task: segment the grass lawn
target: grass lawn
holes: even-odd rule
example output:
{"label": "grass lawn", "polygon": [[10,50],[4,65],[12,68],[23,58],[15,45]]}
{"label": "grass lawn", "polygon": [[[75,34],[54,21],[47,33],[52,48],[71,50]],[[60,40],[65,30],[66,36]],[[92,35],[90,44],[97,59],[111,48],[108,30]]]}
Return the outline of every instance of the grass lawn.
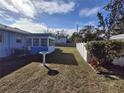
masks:
{"label": "grass lawn", "polygon": [[[1,75],[0,82],[0,93],[123,93],[124,91],[124,80],[120,79],[119,80],[115,80],[105,77],[104,76],[95,74],[91,68],[85,63],[76,49],[77,48],[67,47],[58,47],[55,53],[52,54],[47,56],[48,68],[41,66],[40,57],[40,56],[24,58],[17,59],[9,62],[3,62],[3,64],[0,64],[1,72],[0,70]],[[56,70],[56,75],[54,74],[52,74],[48,71],[52,71],[49,69]]]}

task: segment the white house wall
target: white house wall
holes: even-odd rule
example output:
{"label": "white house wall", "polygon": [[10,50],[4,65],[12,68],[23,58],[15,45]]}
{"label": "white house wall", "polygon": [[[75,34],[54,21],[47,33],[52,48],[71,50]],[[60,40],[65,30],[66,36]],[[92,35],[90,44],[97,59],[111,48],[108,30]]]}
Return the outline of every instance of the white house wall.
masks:
{"label": "white house wall", "polygon": [[[0,43],[0,57],[5,57],[10,55],[12,51],[12,49],[19,48],[23,48],[25,43],[25,40],[23,35],[22,34],[23,39],[22,37],[22,43],[16,43],[16,37],[17,33],[5,31],[0,31],[1,34],[2,32],[3,36],[3,41],[4,42]],[[19,35],[21,35],[20,33]]]}
{"label": "white house wall", "polygon": [[[23,48],[25,45],[25,36],[21,34],[14,33],[10,33],[10,37],[11,35],[10,40],[10,45],[11,49],[14,48]],[[22,37],[22,42],[20,43],[16,43],[16,36],[18,35]]]}
{"label": "white house wall", "polygon": [[49,46],[48,49],[49,53],[51,53],[55,51],[55,46]]}
{"label": "white house wall", "polygon": [[115,35],[109,38],[111,39],[120,40],[124,40],[124,34],[119,34],[121,35]]}
{"label": "white house wall", "polygon": [[[51,53],[55,51],[55,46],[49,46],[48,48],[49,53]],[[52,37],[48,37],[48,38],[49,39],[55,40],[56,39]],[[48,40],[48,46],[49,44],[49,40]]]}
{"label": "white house wall", "polygon": [[0,32],[3,36],[3,38],[4,38],[2,43],[0,43],[0,57],[6,57],[4,56],[8,55],[9,49],[8,42],[9,38],[8,37],[8,33],[1,31]]}
{"label": "white house wall", "polygon": [[67,38],[57,38],[56,41],[56,43],[61,44],[66,44],[67,42]]}

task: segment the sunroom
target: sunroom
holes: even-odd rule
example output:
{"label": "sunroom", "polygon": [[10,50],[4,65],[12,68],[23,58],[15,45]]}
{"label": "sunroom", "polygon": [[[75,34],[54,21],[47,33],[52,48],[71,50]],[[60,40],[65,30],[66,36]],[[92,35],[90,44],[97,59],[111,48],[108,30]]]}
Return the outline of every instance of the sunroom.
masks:
{"label": "sunroom", "polygon": [[46,34],[30,34],[26,36],[26,46],[28,49],[32,54],[36,54],[42,51],[48,51],[46,52],[50,53],[54,52],[55,48],[55,38],[52,34],[48,34],[44,33]]}

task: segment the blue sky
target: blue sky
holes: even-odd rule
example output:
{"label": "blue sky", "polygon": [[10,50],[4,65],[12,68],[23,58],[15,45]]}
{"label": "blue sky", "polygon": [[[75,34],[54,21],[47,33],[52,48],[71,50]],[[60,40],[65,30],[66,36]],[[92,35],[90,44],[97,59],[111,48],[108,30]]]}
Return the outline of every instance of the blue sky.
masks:
{"label": "blue sky", "polygon": [[97,26],[98,24],[98,20],[96,15],[98,11],[102,11],[103,13],[103,9],[102,9],[105,4],[107,4],[108,0],[0,0],[0,23],[3,24],[22,29],[27,31],[36,32],[42,32],[48,29],[48,27],[51,31],[55,30],[59,30],[66,29],[64,30],[68,32],[66,33],[71,33],[75,31],[76,27],[76,24],[79,24],[80,27],[82,27],[85,25],[93,25]]}

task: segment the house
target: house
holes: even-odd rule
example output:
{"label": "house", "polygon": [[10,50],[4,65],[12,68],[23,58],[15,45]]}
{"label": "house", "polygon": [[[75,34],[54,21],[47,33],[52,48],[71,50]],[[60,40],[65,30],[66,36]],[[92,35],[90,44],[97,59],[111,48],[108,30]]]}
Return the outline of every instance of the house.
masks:
{"label": "house", "polygon": [[67,42],[67,36],[56,36],[56,44],[66,44]]}
{"label": "house", "polygon": [[124,40],[124,34],[120,34],[118,35],[114,35],[109,38],[112,39]]}
{"label": "house", "polygon": [[55,44],[56,42],[56,45],[62,44],[66,44],[67,42],[68,35],[67,34],[64,30],[60,31],[56,31],[55,33],[56,37]]}
{"label": "house", "polygon": [[53,34],[47,33],[39,33],[41,34],[36,33],[32,33],[21,30],[17,28],[13,28],[8,26],[2,25],[0,25],[0,59],[1,57],[5,57],[9,56],[15,52],[14,50],[19,50],[23,49],[21,50],[25,49],[29,51],[31,52],[29,53],[37,53],[41,51],[49,51],[47,52],[52,53],[55,49],[55,38]]}

